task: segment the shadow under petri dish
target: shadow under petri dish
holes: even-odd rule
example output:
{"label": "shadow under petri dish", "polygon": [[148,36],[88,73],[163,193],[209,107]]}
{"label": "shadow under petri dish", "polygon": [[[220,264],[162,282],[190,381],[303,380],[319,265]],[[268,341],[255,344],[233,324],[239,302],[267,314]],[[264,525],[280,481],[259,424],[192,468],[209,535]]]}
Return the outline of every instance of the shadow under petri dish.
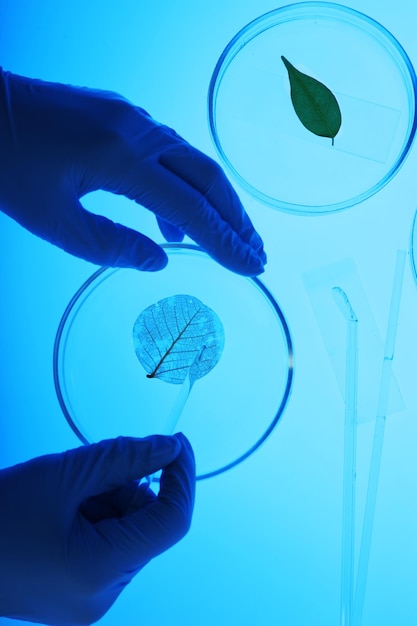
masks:
{"label": "shadow under petri dish", "polygon": [[290,397],[293,373],[293,354],[290,333],[282,312],[272,295],[259,279],[239,276],[221,267],[195,245],[181,244],[161,244],[170,258],[167,267],[159,272],[148,273],[130,269],[100,268],[84,283],[70,301],[63,315],[56,335],[53,360],[55,387],[62,410],[70,426],[84,444],[121,435],[139,437],[155,434],[166,434],[168,419],[182,385],[171,384],[155,378],[149,379],[135,354],[132,332],[135,321],[144,308],[172,295],[185,294],[196,297],[217,314],[224,326],[225,346],[220,360],[211,372],[194,383],[175,430],[183,432],[190,440],[195,452],[198,479],[208,478],[232,468],[256,451],[278,424]]}
{"label": "shadow under petri dish", "polygon": [[[277,209],[302,215],[328,213],[348,208],[365,200],[382,188],[397,172],[410,150],[416,130],[416,75],[407,54],[392,34],[372,18],[342,5],[314,1],[288,5],[265,14],[248,24],[229,43],[219,58],[210,82],[208,97],[208,112],[210,133],[222,162],[241,186],[256,199]],[[297,69],[325,84],[335,94],[341,110],[342,123],[332,145],[331,139],[317,136],[304,127],[297,116],[292,105],[287,71],[281,59],[283,54]]]}

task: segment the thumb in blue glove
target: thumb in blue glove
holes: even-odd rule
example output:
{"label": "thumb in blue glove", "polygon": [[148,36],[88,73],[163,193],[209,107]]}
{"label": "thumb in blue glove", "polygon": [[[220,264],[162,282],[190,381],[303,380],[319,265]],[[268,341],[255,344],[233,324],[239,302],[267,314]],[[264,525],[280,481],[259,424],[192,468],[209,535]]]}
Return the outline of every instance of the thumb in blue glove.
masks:
{"label": "thumb in blue glove", "polygon": [[0,69],[0,208],[27,229],[75,255],[101,265],[129,267],[153,271],[165,266],[167,258],[162,248],[143,234],[86,211],[79,200],[86,194],[99,189],[126,196],[154,212],[163,233],[168,240],[181,240],[185,233],[217,261],[231,270],[244,275],[256,275],[263,272],[266,259],[261,238],[255,230],[239,199],[219,166],[211,159],[190,145],[171,129],[153,120],[147,113],[116,94],[25,78],[4,72]]}
{"label": "thumb in blue glove", "polygon": [[[136,573],[153,558],[180,540],[189,529],[194,504],[195,482],[195,462],[190,444],[182,434],[171,437],[153,436],[142,439],[124,438],[109,440],[57,454],[44,456],[0,471],[0,496],[2,504],[0,519],[0,615],[15,618],[55,625],[91,624],[104,615]],[[138,487],[137,480],[163,468],[158,496],[142,484]]]}

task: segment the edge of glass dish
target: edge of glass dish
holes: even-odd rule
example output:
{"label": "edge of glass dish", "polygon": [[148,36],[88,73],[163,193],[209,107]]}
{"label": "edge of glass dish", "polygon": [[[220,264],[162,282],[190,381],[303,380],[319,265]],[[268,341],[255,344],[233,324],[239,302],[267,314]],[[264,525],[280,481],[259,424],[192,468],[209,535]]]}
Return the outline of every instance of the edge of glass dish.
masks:
{"label": "edge of glass dish", "polygon": [[[301,215],[314,215],[331,213],[343,210],[359,204],[374,195],[386,185],[396,174],[405,160],[411,148],[415,137],[417,126],[417,77],[410,59],[403,47],[390,31],[374,19],[359,11],[343,5],[330,2],[313,1],[290,4],[270,11],[254,19],[241,29],[229,42],[218,59],[209,84],[207,100],[207,111],[209,131],[214,146],[221,160],[238,183],[249,195],[266,205],[289,213]],[[390,169],[380,181],[366,191],[348,200],[330,204],[318,205],[311,205],[286,202],[265,194],[246,181],[235,168],[223,150],[217,131],[216,116],[215,112],[218,92],[224,75],[228,67],[240,50],[261,33],[275,26],[275,16],[304,9],[312,15],[314,10],[326,9],[336,11],[341,14],[345,13],[365,22],[386,37],[398,52],[404,63],[410,77],[412,93],[408,95],[412,110],[409,117],[409,131],[398,158]]]}
{"label": "edge of glass dish", "polygon": [[[288,352],[288,373],[284,393],[274,417],[265,431],[249,449],[233,461],[219,468],[196,476],[197,480],[203,480],[220,474],[231,469],[241,463],[255,452],[271,434],[277,425],[286,407],[291,393],[293,377],[293,346],[287,322],[277,302],[262,281],[256,277],[247,277],[265,297],[279,319],[283,331]],[[82,433],[67,408],[61,387],[59,375],[59,356],[62,337],[68,320],[74,308],[88,288],[101,276],[109,271],[114,273],[124,268],[101,267],[92,274],[81,286],[70,300],[60,320],[55,338],[53,350],[53,375],[55,390],[60,407],[71,429],[85,446],[91,443]],[[202,248],[194,244],[174,243],[161,243],[161,247],[167,250],[189,250],[207,255]],[[152,481],[159,482],[159,478],[153,476]]]}
{"label": "edge of glass dish", "polygon": [[411,230],[410,245],[410,260],[412,268],[412,272],[414,277],[415,282],[417,283],[417,250],[415,250],[415,246],[417,246],[417,210],[414,216]]}

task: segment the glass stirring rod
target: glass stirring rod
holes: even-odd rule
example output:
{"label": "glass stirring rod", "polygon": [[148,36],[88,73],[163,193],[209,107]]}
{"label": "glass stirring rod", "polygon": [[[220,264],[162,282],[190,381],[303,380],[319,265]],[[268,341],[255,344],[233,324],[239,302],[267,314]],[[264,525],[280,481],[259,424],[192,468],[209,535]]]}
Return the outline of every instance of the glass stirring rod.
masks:
{"label": "glass stirring rod", "polygon": [[390,308],[381,373],[373,443],[370,465],[360,548],[354,600],[353,626],[361,626],[362,620],[372,537],[376,505],[377,492],[381,465],[390,384],[392,373],[392,367],[398,322],[406,252],[398,249],[397,254]]}
{"label": "glass stirring rod", "polygon": [[342,538],[341,575],[340,626],[352,626],[354,566],[355,499],[356,489],[356,450],[357,428],[357,398],[358,376],[358,319],[345,292],[339,287],[333,287],[332,293],[338,307],[346,321],[347,332],[346,345],[345,400],[344,445],[343,480]]}

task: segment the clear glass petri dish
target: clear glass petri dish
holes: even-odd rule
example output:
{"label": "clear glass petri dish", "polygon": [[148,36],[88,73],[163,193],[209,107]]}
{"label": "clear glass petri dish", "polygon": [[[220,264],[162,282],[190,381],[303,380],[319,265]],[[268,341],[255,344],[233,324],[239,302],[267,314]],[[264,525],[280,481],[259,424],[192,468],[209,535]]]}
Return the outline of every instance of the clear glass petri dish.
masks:
{"label": "clear glass petri dish", "polygon": [[159,272],[149,273],[128,269],[100,268],[80,288],[66,307],[56,334],[53,357],[55,389],[63,412],[71,428],[84,444],[122,435],[140,437],[152,434],[166,434],[168,418],[181,390],[181,385],[171,384],[158,379],[149,379],[135,354],[132,331],[135,320],[145,308],[171,295],[186,294],[198,298],[218,315],[224,327],[225,345],[221,359],[210,373],[195,382],[175,429],[182,432],[190,439],[195,452],[198,478],[203,479],[219,474],[235,466],[255,452],[277,426],[290,397],[293,374],[293,349],[288,325],[278,304],[264,284],[258,279],[239,276],[223,268],[194,244],[162,244],[170,259],[167,267]]}
{"label": "clear glass petri dish", "polygon": [[[211,136],[221,160],[234,179],[253,197],[265,204],[284,211],[303,215],[335,212],[356,205],[373,195],[391,180],[403,163],[412,145],[416,129],[416,75],[410,60],[401,45],[389,31],[370,17],[342,5],[314,1],[288,5],[265,14],[245,26],[228,44],[218,60],[210,82],[208,96],[208,117]],[[317,136],[303,126],[295,113],[290,97],[288,73],[281,59],[282,54],[300,71],[324,83],[335,94],[341,110],[342,123],[333,145],[331,139]]]}

